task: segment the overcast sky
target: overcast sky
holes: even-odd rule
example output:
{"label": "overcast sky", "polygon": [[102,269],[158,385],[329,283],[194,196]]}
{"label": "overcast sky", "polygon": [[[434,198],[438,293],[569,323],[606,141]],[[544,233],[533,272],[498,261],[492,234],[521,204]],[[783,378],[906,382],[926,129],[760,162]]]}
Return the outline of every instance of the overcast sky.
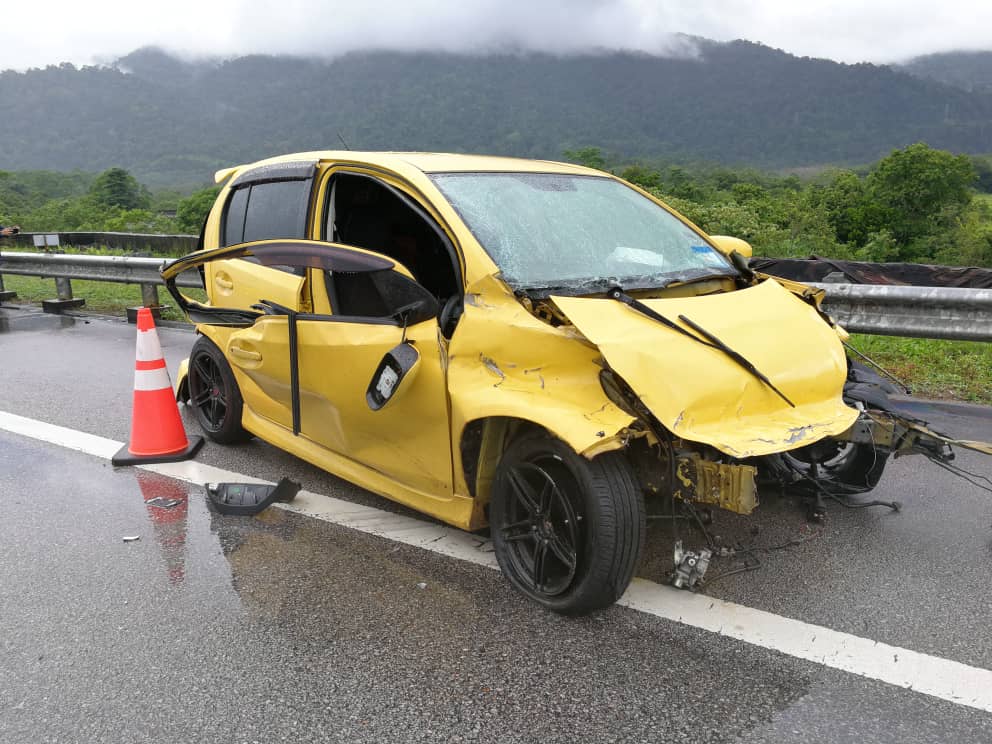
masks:
{"label": "overcast sky", "polygon": [[79,64],[106,62],[149,44],[190,55],[234,56],[248,53],[335,54],[366,48],[416,50],[483,51],[509,47],[564,52],[601,48],[679,54],[687,50],[672,35],[678,32],[721,40],[746,38],[799,55],[825,57],[847,62],[901,60],[915,55],[958,48],[992,50],[992,0],[697,0],[691,5],[683,0],[352,0],[178,0],[151,3],[140,0],[37,0],[17,3],[10,0],[2,13],[3,40],[0,44],[0,69],[22,69],[67,61]]}

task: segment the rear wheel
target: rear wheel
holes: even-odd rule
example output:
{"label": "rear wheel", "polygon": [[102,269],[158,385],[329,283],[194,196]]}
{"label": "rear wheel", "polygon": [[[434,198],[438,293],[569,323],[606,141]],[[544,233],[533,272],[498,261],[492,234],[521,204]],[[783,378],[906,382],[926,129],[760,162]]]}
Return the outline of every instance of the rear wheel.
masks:
{"label": "rear wheel", "polygon": [[623,594],[634,574],[644,541],[645,519],[643,499],[626,460],[620,453],[607,453],[590,461],[578,455],[562,441],[544,437],[526,437],[509,445],[497,469],[490,508],[490,518],[496,556],[503,573],[518,590],[553,611],[574,615],[583,614],[611,605]]}
{"label": "rear wheel", "polygon": [[241,426],[243,401],[232,371],[222,352],[214,343],[201,335],[194,344],[189,358],[188,383],[190,404],[201,427],[211,440],[227,444],[248,441],[252,435]]}

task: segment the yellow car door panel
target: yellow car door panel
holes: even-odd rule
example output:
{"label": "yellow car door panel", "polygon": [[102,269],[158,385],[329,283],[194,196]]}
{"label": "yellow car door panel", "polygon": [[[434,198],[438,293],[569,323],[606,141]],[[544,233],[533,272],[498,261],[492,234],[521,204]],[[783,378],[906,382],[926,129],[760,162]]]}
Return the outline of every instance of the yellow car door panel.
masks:
{"label": "yellow car door panel", "polygon": [[392,402],[374,411],[367,402],[367,391],[383,356],[403,341],[403,329],[395,324],[336,318],[332,316],[321,320],[298,320],[301,434],[324,447],[361,462],[402,482],[414,489],[439,496],[451,494],[451,458],[446,383],[441,365],[436,321],[428,320],[408,329],[406,339],[421,353],[420,367],[416,376]]}
{"label": "yellow car door panel", "polygon": [[[224,336],[221,347],[236,377],[247,411],[308,441],[395,479],[410,489],[439,498],[452,495],[452,466],[447,389],[437,324],[438,303],[430,293],[412,279],[409,270],[383,255],[348,246],[305,240],[271,240],[216,249],[179,259],[162,272],[168,289],[185,312],[198,323],[237,326]],[[334,297],[332,314],[302,313],[298,299],[284,304],[272,298],[271,285],[259,289],[262,297],[248,308],[204,306],[181,294],[174,281],[180,273],[203,266],[234,264],[251,257],[256,272],[274,265],[306,271],[324,296]],[[373,410],[367,398],[369,387],[385,355],[405,341],[418,350],[417,373],[388,404]]]}
{"label": "yellow car door panel", "polygon": [[223,350],[238,380],[245,406],[260,416],[287,428],[292,428],[292,406],[288,319],[287,315],[266,315],[257,319],[251,327],[237,330],[230,334]]}

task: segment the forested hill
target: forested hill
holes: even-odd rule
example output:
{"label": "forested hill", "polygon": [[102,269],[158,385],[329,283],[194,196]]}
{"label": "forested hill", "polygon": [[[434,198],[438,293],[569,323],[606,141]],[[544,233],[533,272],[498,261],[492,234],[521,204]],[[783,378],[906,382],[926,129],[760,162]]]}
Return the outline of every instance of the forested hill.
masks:
{"label": "forested hill", "polygon": [[911,74],[958,87],[970,92],[980,92],[992,95],[992,51],[954,51],[917,57],[902,65],[902,69]]}
{"label": "forested hill", "polygon": [[0,169],[100,169],[119,164],[151,185],[202,182],[218,167],[291,151],[340,147],[340,134],[352,149],[413,149],[466,151],[560,158],[563,150],[596,145],[617,158],[668,158],[766,166],[868,162],[915,140],[960,152],[987,152],[992,138],[992,95],[976,94],[879,65],[849,65],[794,56],[746,41],[721,44],[698,39],[698,57],[673,59],[634,54],[468,56],[380,52],[348,55],[329,61],[283,57],[250,56],[223,62],[184,63],[155,50],[140,50],[119,61],[116,68],[62,66],[0,74]]}

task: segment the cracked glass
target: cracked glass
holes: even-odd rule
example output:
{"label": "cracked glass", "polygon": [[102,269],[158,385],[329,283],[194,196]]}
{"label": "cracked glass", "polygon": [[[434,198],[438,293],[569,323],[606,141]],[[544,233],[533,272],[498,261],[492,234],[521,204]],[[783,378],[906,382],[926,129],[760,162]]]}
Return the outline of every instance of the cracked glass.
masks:
{"label": "cracked glass", "polygon": [[663,286],[669,283],[711,275],[733,276],[737,273],[729,261],[699,233],[665,209],[623,183],[606,177],[521,173],[445,173],[431,176],[435,183],[500,269],[504,280],[516,288],[551,288],[594,283],[609,283]]}

